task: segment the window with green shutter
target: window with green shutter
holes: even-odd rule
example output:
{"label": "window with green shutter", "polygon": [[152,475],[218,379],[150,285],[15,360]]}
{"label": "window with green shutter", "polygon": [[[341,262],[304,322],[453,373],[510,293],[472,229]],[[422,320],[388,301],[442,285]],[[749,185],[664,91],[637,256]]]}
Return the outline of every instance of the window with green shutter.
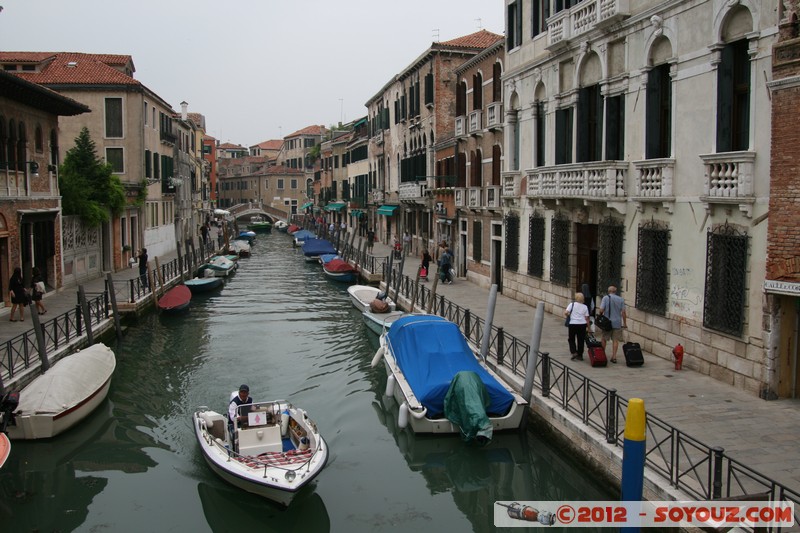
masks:
{"label": "window with green shutter", "polygon": [[105,138],[123,138],[122,98],[105,98]]}

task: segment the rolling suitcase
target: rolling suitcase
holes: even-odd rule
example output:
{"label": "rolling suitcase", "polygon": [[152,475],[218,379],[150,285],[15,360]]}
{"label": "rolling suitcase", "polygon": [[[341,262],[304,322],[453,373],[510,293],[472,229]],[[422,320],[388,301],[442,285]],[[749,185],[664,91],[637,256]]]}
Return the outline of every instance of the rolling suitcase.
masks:
{"label": "rolling suitcase", "polygon": [[635,367],[642,366],[644,362],[642,351],[639,343],[627,342],[622,345],[624,356],[626,360],[626,365],[629,367]]}
{"label": "rolling suitcase", "polygon": [[586,337],[586,345],[589,359],[592,367],[603,367],[607,366],[607,359],[601,341],[599,341],[591,334]]}

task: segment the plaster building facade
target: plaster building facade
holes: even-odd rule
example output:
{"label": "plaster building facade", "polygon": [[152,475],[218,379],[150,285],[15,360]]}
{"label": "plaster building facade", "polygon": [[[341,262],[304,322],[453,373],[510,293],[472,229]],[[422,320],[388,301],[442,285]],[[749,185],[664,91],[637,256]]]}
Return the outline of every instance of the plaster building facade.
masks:
{"label": "plaster building facade", "polygon": [[58,184],[59,145],[62,141],[58,117],[79,115],[91,111],[87,106],[60,94],[0,70],[0,289],[5,306],[10,304],[8,281],[11,274],[16,267],[22,268],[27,287],[30,281],[32,268],[37,266],[49,288],[61,288],[63,281],[61,200]]}
{"label": "plaster building facade", "polygon": [[[138,247],[145,246],[153,257],[175,250],[174,209],[173,195],[167,185],[174,172],[174,149],[176,137],[173,127],[174,112],[169,104],[133,77],[135,70],[131,55],[36,52],[0,52],[0,62],[4,69],[28,80],[45,86],[88,106],[93,112],[73,117],[62,117],[58,123],[61,131],[60,160],[64,157],[83,127],[87,127],[96,146],[99,157],[112,164],[126,190],[129,202],[123,213],[102,228],[101,241],[103,252],[99,264],[87,267],[91,272],[114,271],[128,267],[128,262]],[[146,189],[147,199],[143,209],[138,202],[142,188]]]}
{"label": "plaster building facade", "polygon": [[224,209],[239,204],[253,202],[277,209],[285,213],[286,217],[297,213],[305,198],[305,173],[299,169],[271,165],[265,157],[245,157],[237,159],[225,159],[220,161],[219,174],[219,207]]}
{"label": "plaster building facade", "polygon": [[458,273],[487,288],[493,283],[502,284],[502,235],[503,217],[501,198],[501,178],[503,150],[502,78],[505,40],[501,37],[491,46],[456,69],[456,113],[455,129],[456,179],[453,202],[457,213],[457,248],[463,251],[455,266]]}
{"label": "plaster building facade", "polygon": [[[440,208],[434,213],[434,208],[452,199],[452,190],[448,191],[444,184],[437,184],[436,173],[441,161],[452,155],[453,140],[449,146],[445,140],[454,137],[456,68],[495,42],[502,37],[484,30],[475,33],[447,41],[434,43],[366,102],[371,134],[368,157],[372,211],[378,215],[376,233],[383,242],[390,242],[408,230],[417,246],[431,246],[437,240],[453,241],[455,234],[453,226],[455,214]],[[437,197],[428,190],[442,189],[442,197]]]}
{"label": "plaster building facade", "polygon": [[764,280],[770,179],[770,102],[763,75],[772,71],[772,49],[777,33],[777,13],[771,4],[746,0],[598,1],[506,0],[506,63],[503,92],[505,145],[502,198],[504,208],[502,293],[523,301],[544,301],[548,310],[559,315],[584,282],[598,295],[615,285],[627,302],[628,339],[640,342],[646,353],[669,359],[672,348],[680,342],[686,349],[685,366],[762,396],[769,394],[765,344]]}

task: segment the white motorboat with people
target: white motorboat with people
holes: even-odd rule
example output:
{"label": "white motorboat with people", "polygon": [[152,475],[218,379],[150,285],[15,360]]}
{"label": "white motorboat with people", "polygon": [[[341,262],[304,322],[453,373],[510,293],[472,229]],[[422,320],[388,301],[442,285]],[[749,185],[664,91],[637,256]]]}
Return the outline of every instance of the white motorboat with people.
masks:
{"label": "white motorboat with people", "polygon": [[370,304],[376,299],[381,300],[388,305],[388,311],[396,311],[396,306],[395,302],[378,288],[367,285],[351,285],[346,289],[355,308],[361,312],[370,311]]}
{"label": "white motorboat with people", "polygon": [[49,369],[30,383],[19,392],[19,401],[8,420],[6,429],[9,437],[13,440],[20,439],[37,439],[54,437],[81,421],[95,409],[107,396],[116,363],[115,353],[104,344],[98,343],[59,360]]}
{"label": "white motorboat with people", "polygon": [[401,428],[410,427],[415,433],[460,433],[465,441],[489,442],[495,430],[509,430],[519,428],[526,410],[527,402],[498,376],[480,357],[478,349],[467,341],[457,324],[435,315],[409,314],[395,321],[380,338],[380,346],[372,361],[373,368],[383,361],[387,371],[386,395],[394,397],[399,406],[398,423]]}
{"label": "white motorboat with people", "polygon": [[[226,481],[239,488],[266,498],[287,507],[299,490],[309,484],[325,467],[328,456],[328,448],[317,427],[304,410],[296,407],[284,400],[235,404],[235,415],[231,421],[229,415],[201,407],[193,414],[193,425],[203,456],[211,468]],[[233,392],[231,403],[237,393]]]}

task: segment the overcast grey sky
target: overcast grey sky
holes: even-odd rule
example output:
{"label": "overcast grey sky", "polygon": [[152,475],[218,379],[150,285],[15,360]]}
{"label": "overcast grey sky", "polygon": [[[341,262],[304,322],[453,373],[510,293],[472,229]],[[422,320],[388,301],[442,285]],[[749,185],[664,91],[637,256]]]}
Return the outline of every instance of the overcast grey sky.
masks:
{"label": "overcast grey sky", "polygon": [[6,51],[56,51],[131,54],[136,68],[135,77],[180,111],[180,101],[188,101],[190,111],[205,114],[208,133],[221,140],[247,146],[286,135],[312,124],[329,125],[366,115],[365,102],[437,40],[445,41],[484,29],[500,34],[504,33],[504,0],[222,0],[214,2],[207,0],[0,0],[0,48]]}

